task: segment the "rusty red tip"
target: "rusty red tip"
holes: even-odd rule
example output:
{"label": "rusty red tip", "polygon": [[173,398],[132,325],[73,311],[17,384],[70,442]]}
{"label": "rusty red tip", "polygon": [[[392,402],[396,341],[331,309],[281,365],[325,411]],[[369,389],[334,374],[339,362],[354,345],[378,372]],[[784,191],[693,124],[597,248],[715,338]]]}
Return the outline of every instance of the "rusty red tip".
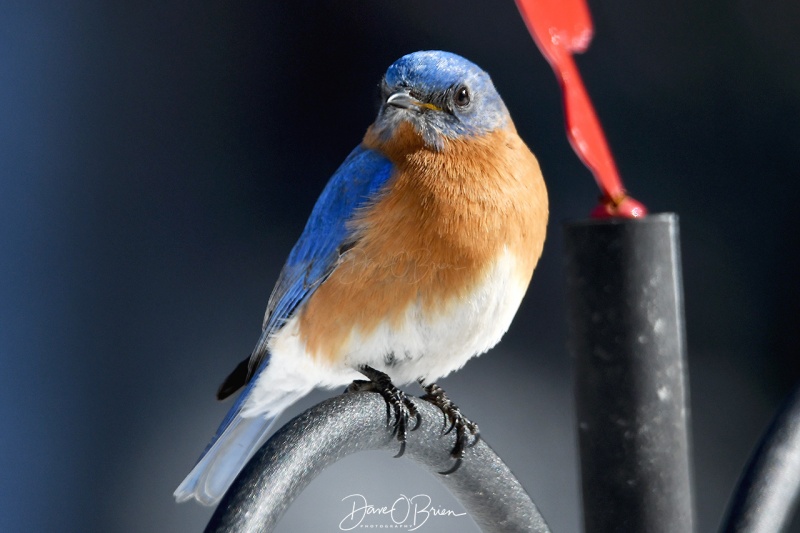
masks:
{"label": "rusty red tip", "polygon": [[590,217],[600,219],[617,217],[628,218],[641,218],[647,215],[647,209],[640,201],[628,196],[626,196],[616,202],[607,198],[602,199],[600,203],[591,211]]}

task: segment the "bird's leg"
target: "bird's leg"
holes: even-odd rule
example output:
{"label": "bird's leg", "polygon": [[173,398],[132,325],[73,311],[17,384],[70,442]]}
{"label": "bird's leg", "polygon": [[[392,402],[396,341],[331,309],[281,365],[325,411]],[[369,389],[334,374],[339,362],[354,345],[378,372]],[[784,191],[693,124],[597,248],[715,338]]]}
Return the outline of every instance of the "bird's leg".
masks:
{"label": "bird's leg", "polygon": [[412,431],[419,427],[421,420],[421,416],[413,402],[406,394],[395,386],[388,375],[364,364],[358,370],[367,377],[370,381],[355,380],[344,392],[372,391],[380,393],[387,403],[387,419],[391,422],[392,410],[394,414],[394,431],[401,446],[400,450],[395,457],[403,456],[407,437],[409,417],[413,417],[416,421]]}
{"label": "bird's leg", "polygon": [[[443,434],[447,434],[456,429],[456,443],[450,455],[457,460],[453,467],[441,474],[446,475],[455,472],[461,465],[466,449],[475,445],[480,439],[479,429],[477,425],[462,415],[458,407],[448,398],[443,389],[434,383],[427,385],[420,379],[420,384],[427,393],[421,398],[440,408],[445,416],[444,425],[442,429]],[[472,443],[468,440],[467,431],[473,438]]]}

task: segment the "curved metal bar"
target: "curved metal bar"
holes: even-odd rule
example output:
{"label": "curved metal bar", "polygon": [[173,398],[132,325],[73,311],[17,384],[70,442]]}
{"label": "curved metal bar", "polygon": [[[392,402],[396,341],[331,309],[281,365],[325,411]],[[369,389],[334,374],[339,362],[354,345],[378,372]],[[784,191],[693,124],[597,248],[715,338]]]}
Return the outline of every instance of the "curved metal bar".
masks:
{"label": "curved metal bar", "polygon": [[800,498],[800,386],[798,386],[775,417],[760,442],[740,480],[729,509],[727,518],[720,531],[724,533],[773,533],[784,531],[791,521]]}
{"label": "curved metal bar", "polygon": [[[293,500],[324,468],[346,456],[359,451],[384,449],[394,454],[399,450],[399,445],[387,420],[387,406],[380,395],[367,391],[340,395],[320,403],[293,419],[282,428],[253,456],[224,497],[207,526],[206,532],[222,533],[239,532],[270,532]],[[468,450],[461,466],[456,472],[439,478],[461,503],[484,532],[524,532],[549,533],[549,529],[533,502],[502,460],[482,440]],[[443,414],[439,409],[423,400],[416,400],[416,404],[422,417],[419,429],[409,433],[405,455],[434,473],[449,469],[454,462],[448,455],[455,443],[455,432],[442,436]]]}

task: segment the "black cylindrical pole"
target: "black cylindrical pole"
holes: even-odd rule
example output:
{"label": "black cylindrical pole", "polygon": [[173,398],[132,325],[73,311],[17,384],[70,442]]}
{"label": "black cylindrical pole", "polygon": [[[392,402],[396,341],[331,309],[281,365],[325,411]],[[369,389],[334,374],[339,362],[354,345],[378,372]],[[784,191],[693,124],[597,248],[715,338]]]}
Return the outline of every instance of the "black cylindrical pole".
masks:
{"label": "black cylindrical pole", "polygon": [[586,220],[565,225],[570,348],[575,361],[575,379],[585,532],[590,533],[609,532],[690,533],[694,530],[689,448],[685,342],[677,215],[660,214],[638,219]]}

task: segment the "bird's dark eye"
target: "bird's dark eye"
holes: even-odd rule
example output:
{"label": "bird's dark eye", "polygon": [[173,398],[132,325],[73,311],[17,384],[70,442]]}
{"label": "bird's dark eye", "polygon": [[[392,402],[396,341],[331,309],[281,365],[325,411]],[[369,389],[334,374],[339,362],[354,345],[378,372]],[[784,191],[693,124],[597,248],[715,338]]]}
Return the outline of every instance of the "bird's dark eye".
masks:
{"label": "bird's dark eye", "polygon": [[466,86],[460,86],[455,89],[454,95],[454,102],[456,106],[462,108],[467,106],[470,102],[470,92]]}

